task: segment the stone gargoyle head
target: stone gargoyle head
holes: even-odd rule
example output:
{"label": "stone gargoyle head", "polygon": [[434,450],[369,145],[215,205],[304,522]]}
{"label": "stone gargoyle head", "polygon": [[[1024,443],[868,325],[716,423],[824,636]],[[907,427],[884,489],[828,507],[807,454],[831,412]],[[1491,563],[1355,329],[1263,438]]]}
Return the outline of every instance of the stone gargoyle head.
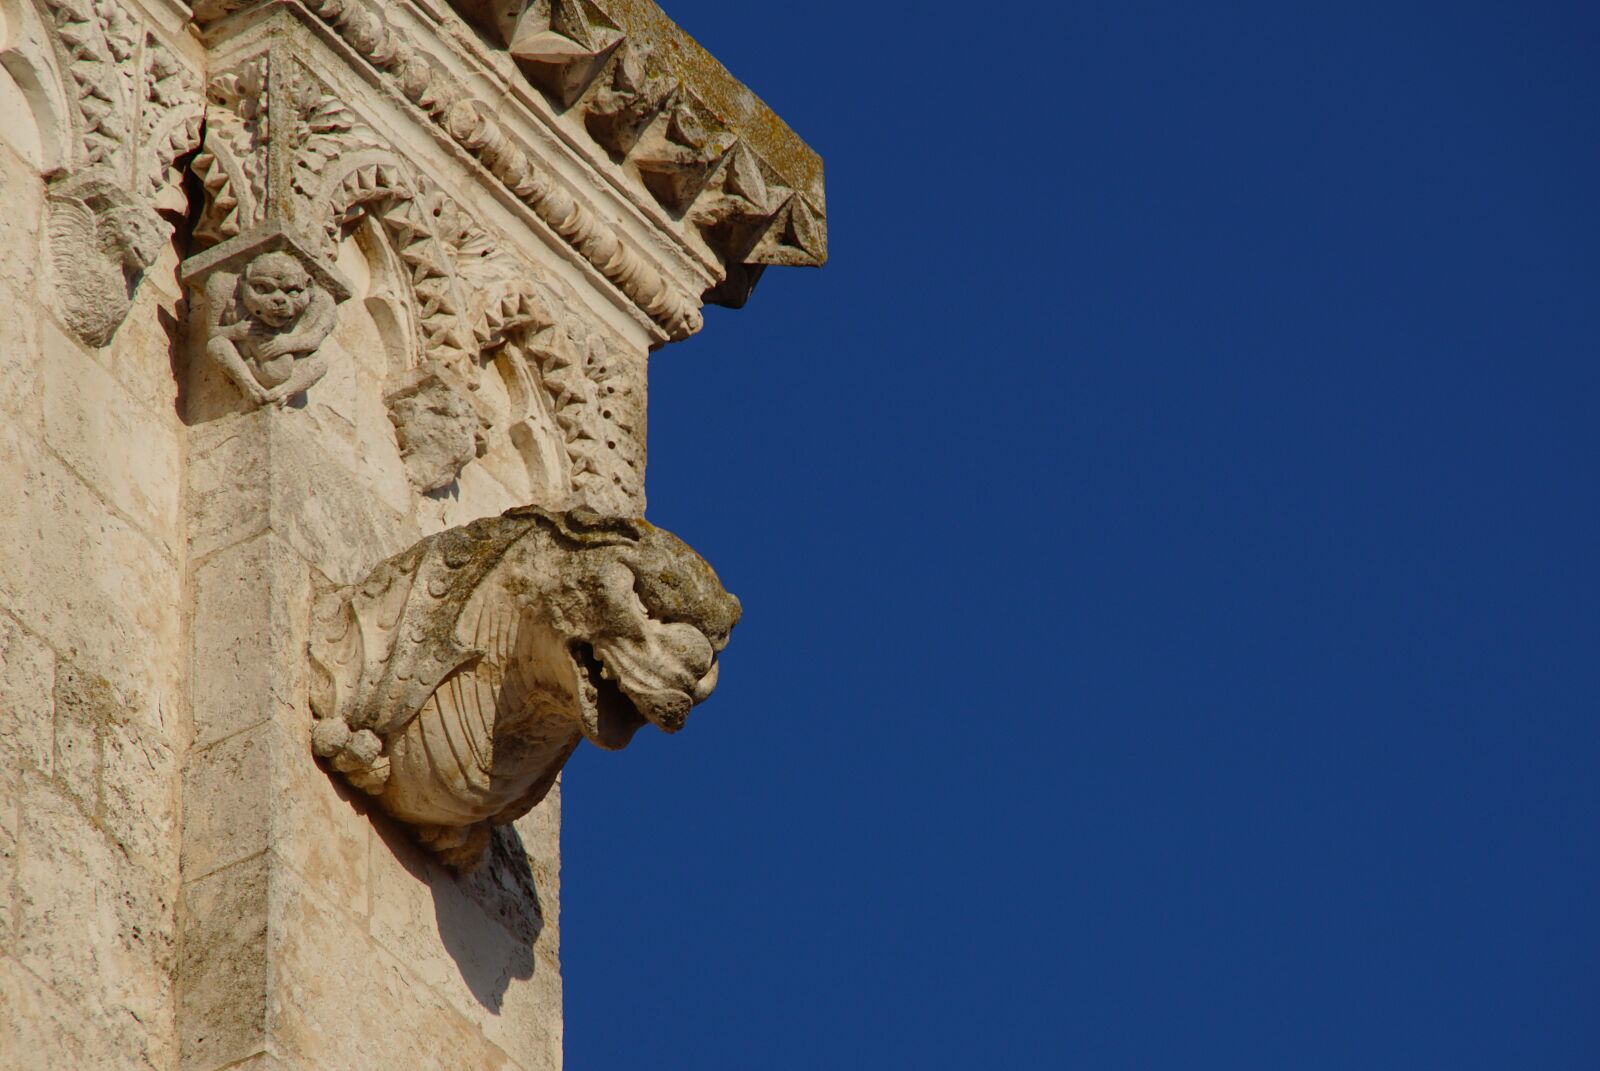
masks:
{"label": "stone gargoyle head", "polygon": [[491,825],[513,821],[543,799],[569,755],[584,738],[606,749],[622,748],[648,722],[670,733],[682,729],[690,709],[716,687],[719,655],[740,615],[740,606],[704,560],[675,537],[642,521],[607,519],[581,511],[555,513],[528,506],[437,534],[383,563],[359,586],[328,586],[317,596],[312,647],[313,750],[394,817],[414,827],[422,841],[459,869],[472,866],[482,852]]}

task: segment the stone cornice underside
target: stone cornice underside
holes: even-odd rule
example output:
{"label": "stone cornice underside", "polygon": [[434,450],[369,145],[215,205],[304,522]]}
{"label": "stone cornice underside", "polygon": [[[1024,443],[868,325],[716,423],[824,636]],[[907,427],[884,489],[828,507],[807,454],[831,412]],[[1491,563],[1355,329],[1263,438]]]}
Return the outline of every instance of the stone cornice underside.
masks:
{"label": "stone cornice underside", "polygon": [[[307,8],[623,293],[671,338],[683,338],[700,328],[700,301],[741,306],[767,265],[816,266],[827,258],[821,161],[784,124],[652,4],[638,0],[533,0],[465,0],[374,3],[370,0],[308,0]],[[634,225],[655,233],[660,256],[642,256],[624,218],[579,196],[549,168],[533,143],[552,136],[604,180]],[[246,6],[230,0],[197,3],[196,20],[207,23]],[[436,32],[413,36],[398,27],[415,20],[433,26]]]}
{"label": "stone cornice underside", "polygon": [[778,117],[649,0],[449,0],[495,47],[503,48],[569,127],[584,132],[636,189],[643,188],[691,240],[706,246],[727,270],[728,279],[713,300],[740,304],[762,268],[769,265],[819,266],[827,258],[822,162]]}

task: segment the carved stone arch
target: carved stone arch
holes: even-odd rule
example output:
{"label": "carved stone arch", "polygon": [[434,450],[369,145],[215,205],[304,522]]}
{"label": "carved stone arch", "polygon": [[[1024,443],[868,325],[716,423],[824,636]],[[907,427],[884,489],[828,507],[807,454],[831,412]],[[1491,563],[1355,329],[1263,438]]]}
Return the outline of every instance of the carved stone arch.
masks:
{"label": "carved stone arch", "polygon": [[250,178],[240,159],[219,138],[208,136],[203,147],[191,162],[191,169],[201,183],[205,198],[205,205],[194,231],[195,238],[204,243],[215,244],[237,236],[261,218],[261,208]]}
{"label": "carved stone arch", "polygon": [[389,152],[373,149],[346,153],[339,158],[336,166],[328,168],[321,177],[321,182],[309,195],[311,201],[320,207],[324,232],[331,239],[336,237],[340,227],[350,224],[362,215],[375,214],[380,216],[397,202],[408,201],[415,197],[415,182],[405,164]]}
{"label": "carved stone arch", "polygon": [[476,355],[465,313],[467,303],[450,255],[434,224],[434,206],[428,203],[436,197],[406,165],[384,150],[364,150],[341,155],[338,168],[330,168],[311,199],[320,207],[329,238],[362,216],[370,216],[386,235],[403,271],[421,341],[422,359],[459,365]]}
{"label": "carved stone arch", "polygon": [[[375,216],[362,214],[341,228],[335,266],[354,283],[353,289],[365,313],[373,321],[383,347],[383,375],[385,382],[395,381],[421,363],[421,335],[417,324],[418,312],[414,298],[407,284],[407,277],[389,236]],[[350,263],[353,256],[360,264]]]}
{"label": "carved stone arch", "polygon": [[91,168],[100,169],[131,185],[140,83],[137,60],[141,53],[142,28],[135,17],[112,0],[35,0],[38,10],[51,29],[49,39],[54,48],[63,91],[77,104],[67,110],[74,136],[62,166],[76,171]]}
{"label": "carved stone arch", "polygon": [[155,119],[142,150],[143,158],[138,165],[138,174],[143,175],[143,194],[157,210],[182,216],[187,215],[189,208],[182,186],[183,161],[195,152],[200,143],[204,124],[203,114],[174,110]]}
{"label": "carved stone arch", "polygon": [[385,380],[392,383],[423,362],[422,311],[414,290],[412,273],[399,254],[401,237],[389,219],[397,205],[414,198],[414,183],[399,160],[381,152],[358,152],[341,159],[339,169],[330,169],[325,185],[313,200],[324,208],[325,233],[343,252],[353,241],[364,259],[368,285],[358,288],[366,311],[374,319],[384,340],[386,361]]}
{"label": "carved stone arch", "polygon": [[[469,328],[465,298],[450,251],[439,234],[425,184],[413,168],[382,148],[367,147],[344,151],[311,182],[302,179],[300,191],[312,209],[318,233],[308,237],[324,243],[325,256],[367,277],[361,287],[363,311],[374,323],[386,349],[382,387],[400,455],[412,486],[421,493],[437,492],[453,483],[463,468],[482,455],[486,447],[487,418],[473,396],[479,352]],[[364,263],[352,264],[352,243]]]}
{"label": "carved stone arch", "polygon": [[570,497],[572,466],[563,432],[556,418],[555,402],[533,351],[533,341],[545,328],[528,323],[503,334],[486,350],[483,372],[485,401],[502,409],[504,415],[496,421],[486,448],[486,460],[508,484],[526,500],[562,506]]}
{"label": "carved stone arch", "polygon": [[409,475],[418,491],[433,492],[449,485],[469,463],[483,459],[518,498],[560,504],[570,489],[571,464],[551,392],[532,350],[532,338],[551,326],[556,299],[500,256],[486,235],[443,193],[408,166],[382,150],[370,149],[344,154],[310,194],[331,237],[365,223],[370,242],[380,240],[399,267],[408,297],[403,306],[418,330],[410,361],[392,366],[386,399]]}
{"label": "carved stone arch", "polygon": [[29,0],[0,0],[0,138],[44,175],[67,167],[74,134],[68,82],[61,74],[57,52],[45,23]]}

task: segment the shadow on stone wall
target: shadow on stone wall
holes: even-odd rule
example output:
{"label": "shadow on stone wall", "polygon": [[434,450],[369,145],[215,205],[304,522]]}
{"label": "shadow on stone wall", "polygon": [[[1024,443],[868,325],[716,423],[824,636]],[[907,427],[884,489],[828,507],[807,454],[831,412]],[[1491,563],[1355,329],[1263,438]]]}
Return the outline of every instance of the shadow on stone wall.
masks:
{"label": "shadow on stone wall", "polygon": [[470,874],[460,875],[438,863],[387,817],[368,811],[383,842],[408,873],[431,891],[439,941],[474,999],[489,1012],[498,1015],[512,981],[532,979],[536,965],[535,944],[544,926],[543,907],[521,835],[510,825],[496,828],[482,863]]}
{"label": "shadow on stone wall", "polygon": [[[462,969],[463,978],[481,1004],[497,1013],[511,979],[531,979],[535,968],[534,946],[544,925],[542,904],[521,836],[513,826],[496,827],[485,861],[472,873],[456,878],[446,873],[447,879],[458,882],[460,893],[512,936],[501,949],[507,953],[506,970],[494,978],[473,969],[469,953],[471,935],[458,918],[447,924],[445,912],[439,912],[440,932],[446,947]],[[435,885],[436,910],[442,904]]]}

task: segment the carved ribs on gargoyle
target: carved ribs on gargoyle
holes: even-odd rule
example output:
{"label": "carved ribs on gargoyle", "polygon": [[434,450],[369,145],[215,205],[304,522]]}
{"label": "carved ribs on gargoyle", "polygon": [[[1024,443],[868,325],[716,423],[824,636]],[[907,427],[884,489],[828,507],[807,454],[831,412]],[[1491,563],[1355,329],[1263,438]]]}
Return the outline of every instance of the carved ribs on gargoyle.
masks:
{"label": "carved ribs on gargoyle", "polygon": [[642,521],[614,520],[583,512],[554,513],[527,506],[430,537],[379,566],[361,585],[326,588],[315,601],[312,647],[313,751],[455,868],[471,868],[487,843],[490,827],[522,816],[545,796],[570,754],[585,738],[606,749],[621,749],[646,722],[672,733],[682,728],[691,707],[711,694],[717,681],[718,660],[741,609],[704,560],[673,536]]}

